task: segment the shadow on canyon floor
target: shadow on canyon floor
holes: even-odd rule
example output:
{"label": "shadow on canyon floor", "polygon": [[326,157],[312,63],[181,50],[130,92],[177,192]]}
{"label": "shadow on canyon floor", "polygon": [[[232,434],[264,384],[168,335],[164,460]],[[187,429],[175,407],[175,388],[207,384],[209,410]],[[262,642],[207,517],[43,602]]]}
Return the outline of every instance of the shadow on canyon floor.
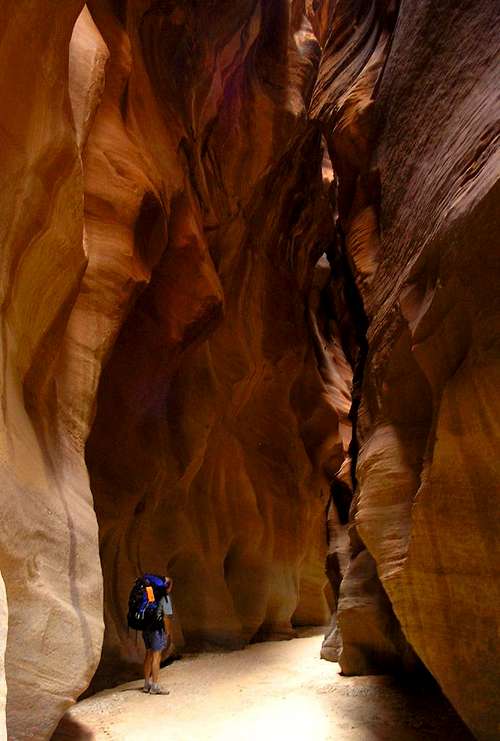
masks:
{"label": "shadow on canyon floor", "polygon": [[279,737],[292,741],[414,741],[422,739],[452,739],[456,741],[469,741],[473,738],[434,684],[401,682],[391,676],[343,677],[338,674],[338,665],[318,659],[322,637],[306,631],[306,636],[288,641],[256,644],[232,653],[189,656],[162,669],[162,684],[170,690],[170,695],[154,697],[141,693],[141,681],[130,682],[83,700],[67,713],[53,737],[53,741],[146,741],[167,738],[171,741],[249,741],[274,741]]}

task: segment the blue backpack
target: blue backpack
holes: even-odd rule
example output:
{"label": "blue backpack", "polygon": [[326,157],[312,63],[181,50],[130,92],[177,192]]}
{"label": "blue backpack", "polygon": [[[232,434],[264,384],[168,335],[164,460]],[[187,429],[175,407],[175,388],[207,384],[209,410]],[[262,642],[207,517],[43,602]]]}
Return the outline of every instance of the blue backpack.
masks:
{"label": "blue backpack", "polygon": [[144,574],[142,577],[138,578],[132,588],[129,596],[127,620],[129,627],[136,630],[147,631],[159,630],[163,628],[163,615],[160,606],[160,601],[167,593],[167,583],[166,578],[152,574]]}

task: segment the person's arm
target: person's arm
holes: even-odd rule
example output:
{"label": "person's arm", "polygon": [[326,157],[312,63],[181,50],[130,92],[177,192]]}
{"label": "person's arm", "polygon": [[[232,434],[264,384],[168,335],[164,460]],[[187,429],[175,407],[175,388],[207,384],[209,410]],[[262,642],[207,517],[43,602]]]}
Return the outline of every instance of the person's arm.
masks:
{"label": "person's arm", "polygon": [[172,638],[172,620],[170,616],[164,613],[163,617],[163,621],[165,632],[169,637],[171,642]]}
{"label": "person's arm", "polygon": [[172,622],[171,617],[168,613],[168,607],[167,598],[163,597],[161,601],[162,610],[163,616],[163,623],[165,632],[169,637],[172,641]]}
{"label": "person's arm", "polygon": [[173,582],[172,578],[167,576],[166,578],[167,584],[166,591],[168,595],[172,590],[173,586]]}

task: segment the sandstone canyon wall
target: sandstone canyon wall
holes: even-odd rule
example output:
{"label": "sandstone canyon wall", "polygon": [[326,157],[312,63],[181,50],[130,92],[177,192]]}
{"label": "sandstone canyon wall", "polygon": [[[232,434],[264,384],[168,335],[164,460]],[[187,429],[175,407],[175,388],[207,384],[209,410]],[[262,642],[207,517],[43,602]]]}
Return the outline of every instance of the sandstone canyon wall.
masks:
{"label": "sandstone canyon wall", "polygon": [[99,525],[104,580],[106,629],[102,660],[93,688],[137,672],[142,650],[126,627],[126,601],[131,582],[142,570],[169,571],[177,585],[175,639],[177,647],[238,646],[254,637],[290,636],[293,624],[323,624],[327,619],[324,520],[330,477],[340,466],[349,442],[349,367],[331,330],[324,339],[319,294],[329,278],[329,264],[314,266],[330,244],[333,225],[318,125],[308,121],[306,110],[321,49],[302,14],[291,13],[287,2],[268,6],[245,2],[202,9],[152,6],[147,12],[131,3],[123,14],[103,2],[87,4],[92,16],[81,17],[73,37],[74,56],[94,59],[104,43],[108,53],[99,103],[82,154],[85,177],[85,230],[90,260],[70,323],[87,367],[92,365],[103,336],[84,328],[90,306],[107,339],[117,337],[102,374],[86,457]]}
{"label": "sandstone canyon wall", "polygon": [[7,634],[8,617],[5,586],[2,578],[0,574],[0,741],[6,741],[7,737],[6,718],[5,709],[6,711],[6,691],[5,668],[5,654]]}
{"label": "sandstone canyon wall", "polygon": [[[8,609],[6,659],[8,738],[45,738],[73,697],[86,687],[98,661],[102,637],[102,579],[98,566],[98,536],[97,525],[83,459],[84,441],[77,427],[59,415],[56,381],[62,388],[65,382],[58,366],[66,324],[87,262],[82,242],[83,182],[68,92],[68,49],[73,26],[82,8],[82,2],[47,3],[6,0],[0,6],[0,99],[0,161],[1,327],[2,343],[0,449],[0,486],[2,515],[0,519],[0,569],[6,586]],[[61,650],[61,636],[71,636],[71,642]]]}
{"label": "sandstone canyon wall", "polygon": [[[329,245],[332,222],[319,128],[305,114],[321,50],[302,14],[286,4],[224,3],[204,10],[143,3],[64,3],[64,7],[40,2],[2,5],[2,67],[16,70],[16,77],[4,79],[1,139],[5,181],[2,194],[5,462],[1,565],[10,606],[6,665],[9,738],[46,737],[64,708],[82,691],[94,673],[102,635],[101,581],[93,500],[98,518],[105,589],[106,634],[98,683],[136,669],[140,654],[124,625],[126,596],[132,579],[143,569],[170,570],[178,583],[176,643],[239,645],[253,636],[289,635],[293,624],[323,623],[327,617],[324,520],[329,475],[339,467],[349,441],[349,367],[322,311],[320,294],[331,273],[327,262],[314,266]],[[90,493],[82,450],[92,425],[87,454],[94,500]],[[18,60],[28,28],[37,29],[27,52]],[[22,650],[26,635],[30,635],[30,652]],[[101,368],[106,370],[96,397]]]}
{"label": "sandstone canyon wall", "polygon": [[[499,507],[498,426],[499,350],[499,217],[498,90],[499,10],[497,3],[412,3],[402,0],[396,22],[393,3],[338,3],[332,24],[338,28],[326,45],[313,98],[313,113],[322,120],[339,186],[339,227],[368,319],[367,350],[355,434],[359,447],[356,494],[351,512],[352,558],[340,590],[338,629],[325,643],[336,651],[346,672],[370,671],[396,651],[404,666],[414,661],[391,613],[395,613],[409,642],[478,737],[494,739],[498,734],[498,712],[494,710],[500,677],[495,646],[498,642],[499,568],[498,537]],[[378,587],[374,564],[393,609]]]}
{"label": "sandstone canyon wall", "polygon": [[368,335],[369,350],[358,430],[361,446],[358,468],[359,493],[355,516],[358,530],[376,560],[379,574],[409,641],[473,731],[482,738],[497,738],[500,718],[495,708],[500,676],[496,651],[500,606],[498,528],[500,521],[498,391],[500,387],[499,280],[500,256],[498,248],[500,174],[498,106],[498,61],[500,8],[496,3],[422,3],[416,8],[404,1],[377,97],[376,114],[380,127],[374,160],[382,185],[380,218],[382,256],[375,279],[377,287],[368,301],[372,318]]}
{"label": "sandstone canyon wall", "polygon": [[[108,0],[4,2],[0,11],[0,64],[13,75],[2,77],[0,228],[2,251],[2,508],[0,559],[9,608],[5,665],[9,739],[45,738],[94,675],[105,631],[94,689],[133,675],[142,656],[124,621],[130,583],[141,570],[168,571],[174,579],[176,647],[239,646],[251,639],[290,636],[294,625],[324,623],[335,608],[324,657],[338,659],[346,674],[411,669],[424,662],[478,738],[494,738],[498,612],[498,436],[495,414],[498,384],[498,155],[495,146],[494,74],[496,8],[494,3],[369,0],[220,0],[211,3]],[[327,505],[329,550],[325,575]]]}

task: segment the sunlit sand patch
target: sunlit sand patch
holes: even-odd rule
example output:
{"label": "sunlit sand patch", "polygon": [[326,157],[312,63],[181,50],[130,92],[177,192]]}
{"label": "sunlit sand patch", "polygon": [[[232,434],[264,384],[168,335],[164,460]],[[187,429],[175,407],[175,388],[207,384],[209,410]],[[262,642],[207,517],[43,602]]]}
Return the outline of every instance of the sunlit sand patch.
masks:
{"label": "sunlit sand patch", "polygon": [[[170,741],[278,741],[281,737],[291,741],[415,741],[422,739],[451,737],[456,741],[469,741],[471,737],[443,698],[433,688],[401,689],[390,677],[340,677],[338,664],[319,660],[322,635],[309,636],[289,641],[256,644],[232,653],[189,656],[163,669],[161,675],[162,685],[170,690],[170,695],[153,697],[140,692],[142,683],[137,681],[100,693],[77,704],[67,715],[73,725],[54,736],[54,741],[156,741],[164,738]],[[82,730],[78,731],[73,723],[81,724]]]}

